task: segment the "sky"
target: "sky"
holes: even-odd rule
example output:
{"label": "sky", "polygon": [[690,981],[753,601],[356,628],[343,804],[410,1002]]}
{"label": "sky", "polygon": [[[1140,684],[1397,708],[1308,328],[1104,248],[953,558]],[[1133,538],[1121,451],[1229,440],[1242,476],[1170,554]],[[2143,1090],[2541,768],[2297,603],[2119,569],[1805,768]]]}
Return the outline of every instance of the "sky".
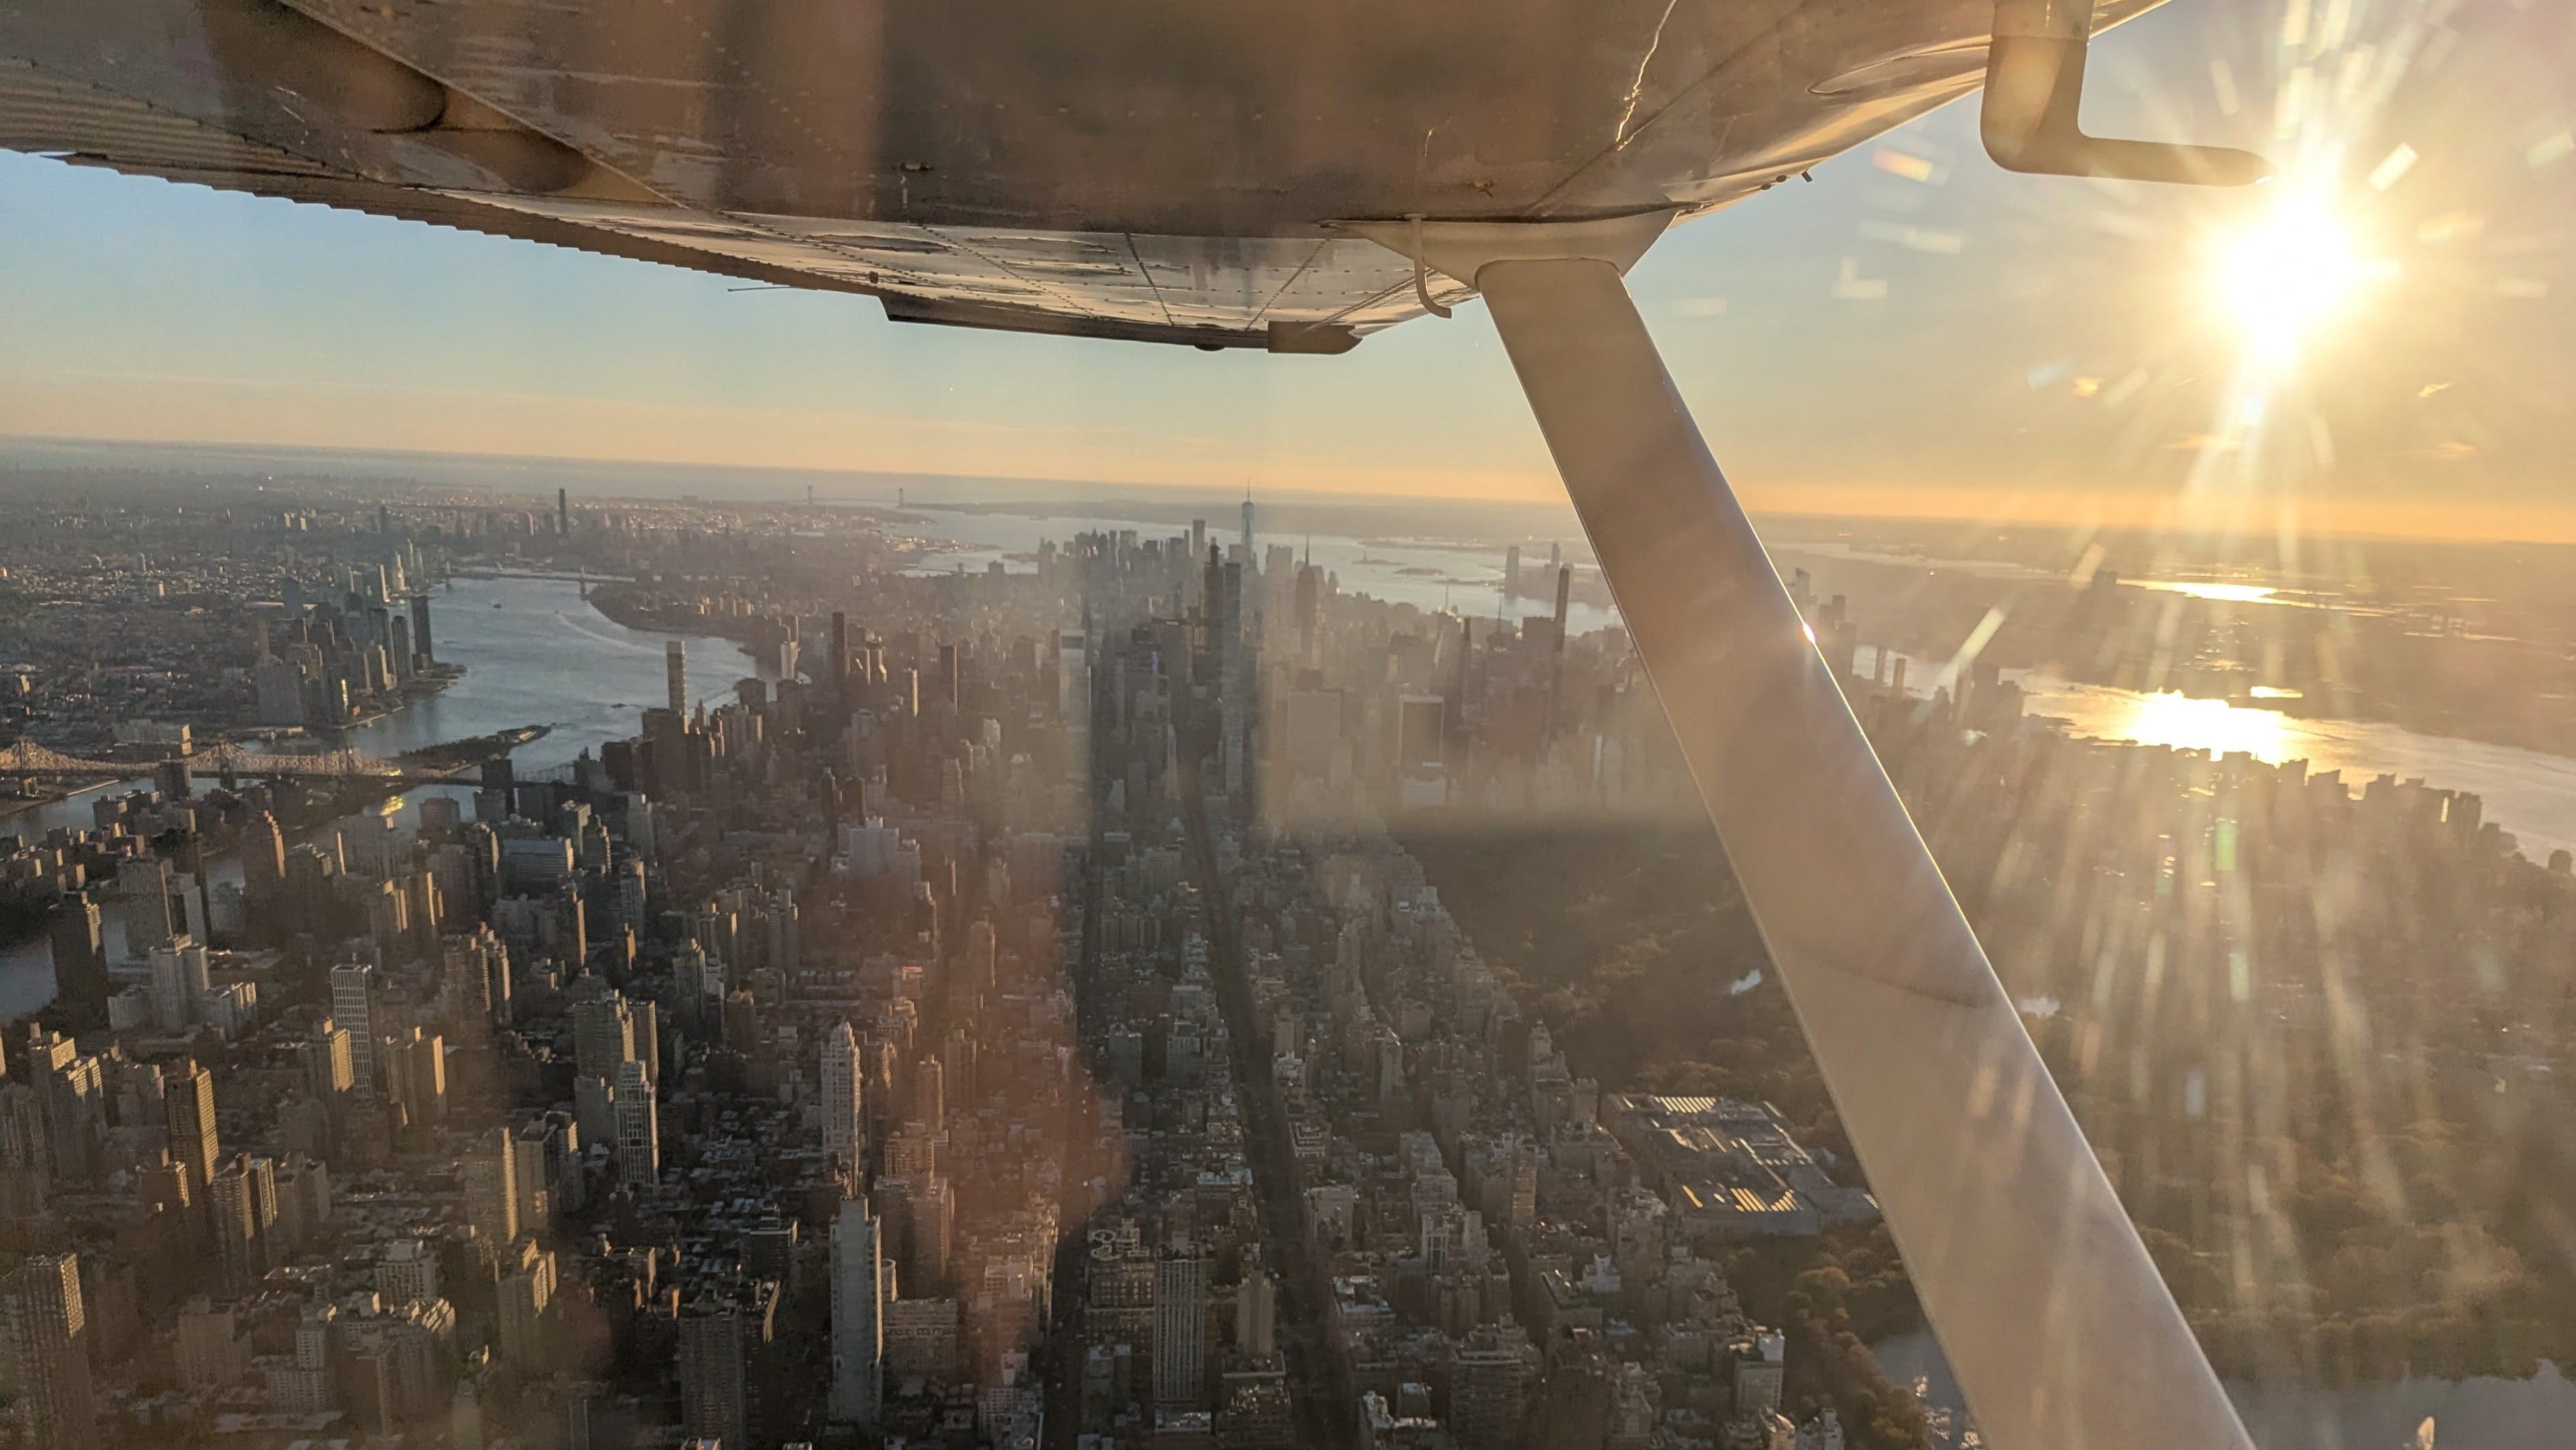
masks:
{"label": "sky", "polygon": [[[2271,186],[2225,193],[2003,174],[1978,149],[1973,102],[1948,107],[1769,193],[1675,229],[1631,275],[1632,290],[1722,463],[1757,510],[2574,538],[2576,300],[2576,8],[2546,0],[2178,0],[2095,44],[2086,119],[2096,132],[2254,146],[2284,166]],[[731,279],[0,154],[0,437],[201,441],[1090,480],[1104,483],[1545,500],[1558,485],[1482,308],[1395,327],[1340,358],[1286,357],[890,325],[865,297],[741,289]],[[2252,323],[2322,292],[2294,348],[2267,349]],[[2288,236],[2261,265],[2248,274],[2246,236]],[[2323,241],[2280,217],[2325,216]]]}

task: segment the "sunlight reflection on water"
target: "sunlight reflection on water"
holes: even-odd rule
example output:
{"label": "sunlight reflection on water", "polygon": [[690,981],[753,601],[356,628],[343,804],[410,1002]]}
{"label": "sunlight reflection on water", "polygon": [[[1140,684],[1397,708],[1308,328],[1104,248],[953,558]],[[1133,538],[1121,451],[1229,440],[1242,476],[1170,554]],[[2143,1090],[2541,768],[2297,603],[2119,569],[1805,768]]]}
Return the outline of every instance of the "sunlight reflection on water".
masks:
{"label": "sunlight reflection on water", "polygon": [[2178,594],[2210,601],[2244,603],[2285,602],[2275,600],[2276,588],[2266,586],[2185,581],[2134,580],[2125,582],[2145,590]]}
{"label": "sunlight reflection on water", "polygon": [[2166,693],[2145,694],[2032,674],[2020,677],[2028,714],[2063,720],[2074,735],[2213,753],[2243,752],[2272,765],[2304,759],[2311,773],[2340,772],[2347,787],[2357,792],[2380,774],[2422,780],[2432,788],[2475,792],[2483,798],[2485,817],[2515,835],[2524,853],[2541,860],[2554,848],[2576,849],[2576,759],[2500,745],[2420,734],[2386,723],[2302,718],[2279,711]]}
{"label": "sunlight reflection on water", "polygon": [[2110,729],[2097,732],[2145,744],[2211,752],[2216,755],[2242,752],[2273,765],[2295,757],[2293,720],[2278,711],[2233,706],[2224,700],[2198,699],[2167,692],[2130,696],[2113,709],[2124,717],[2108,722]]}

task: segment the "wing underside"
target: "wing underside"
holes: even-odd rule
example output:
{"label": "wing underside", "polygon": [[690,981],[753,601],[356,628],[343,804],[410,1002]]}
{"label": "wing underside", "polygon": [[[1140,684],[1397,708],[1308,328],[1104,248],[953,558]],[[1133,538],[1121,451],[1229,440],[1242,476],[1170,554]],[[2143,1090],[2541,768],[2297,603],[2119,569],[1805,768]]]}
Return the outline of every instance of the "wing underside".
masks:
{"label": "wing underside", "polygon": [[[669,205],[428,188],[371,179],[31,65],[0,63],[0,146],[78,164],[698,270],[767,284],[877,296],[891,319],[1053,334],[1301,352],[1343,352],[1368,332],[1418,314],[1410,271],[1401,260],[1360,239],[1319,234],[1311,239],[1170,237],[871,222],[706,211]],[[1435,298],[1462,300],[1466,289],[1435,276]]]}
{"label": "wing underside", "polygon": [[675,265],[766,283],[876,295],[894,320],[1279,351],[1340,352],[1379,328],[1464,300],[1469,291],[1331,223],[1408,216],[1558,219],[1720,207],[1972,87],[1992,0],[1871,0],[1831,8],[1790,0],[1676,8],[1656,0],[1505,0],[1503,24],[1462,27],[1454,14],[1339,0],[1179,10],[1148,0],[1073,7],[1019,0],[908,7],[799,0],[672,0],[655,7],[529,0],[39,0],[0,11],[0,146],[127,172]]}

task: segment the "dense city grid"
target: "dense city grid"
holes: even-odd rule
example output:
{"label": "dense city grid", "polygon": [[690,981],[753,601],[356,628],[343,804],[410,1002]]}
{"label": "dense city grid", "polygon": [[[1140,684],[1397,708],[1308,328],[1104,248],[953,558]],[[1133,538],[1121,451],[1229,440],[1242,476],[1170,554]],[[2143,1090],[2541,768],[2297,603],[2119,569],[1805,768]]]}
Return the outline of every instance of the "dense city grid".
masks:
{"label": "dense city grid", "polygon": [[[844,509],[352,494],[323,485],[22,508],[8,546],[9,733],[143,778],[81,795],[90,823],[0,836],[9,930],[50,940],[53,1002],[10,1030],[0,1091],[0,1310],[11,1438],[41,1448],[358,1441],[579,1450],[652,1443],[1194,1450],[1829,1450],[1959,1434],[1878,1372],[1857,1335],[1910,1327],[1912,1307],[1871,1199],[1749,939],[1658,982],[1633,930],[1572,973],[1538,961],[1511,898],[1605,889],[1601,822],[1687,820],[1690,787],[1623,633],[1567,631],[1574,565],[1508,556],[1505,590],[1555,607],[1495,622],[1359,596],[1242,517],[1157,537],[1089,532],[977,573],[924,571],[902,515]],[[2328,1193],[2415,1194],[2460,1107],[2440,1079],[2368,1084],[2333,1052],[2369,1014],[2442,1062],[2545,1061],[2566,1022],[2567,862],[2525,862],[2468,795],[2064,737],[1988,663],[1925,695],[1800,573],[1792,592],[1980,923],[2212,1350],[2232,1369],[2260,1365],[2285,1315],[2356,1367],[2445,1345],[2439,1324],[2374,1320],[2273,1230]],[[458,580],[498,572],[568,576],[600,616],[672,640],[641,728],[540,770],[514,760],[545,724],[413,752],[412,769],[461,773],[394,824],[376,806],[408,780],[203,767],[225,743],[306,758],[466,677],[439,649]],[[2372,1241],[2449,1310],[2554,1329],[2511,1264],[2510,1227],[2487,1229],[2489,1280],[2458,1278],[2459,1228]],[[1587,823],[1538,869],[1420,829],[1493,818]],[[738,679],[696,679],[680,635],[738,645]],[[2434,932],[2462,947],[2450,980],[2397,969]],[[2443,903],[2364,936],[2375,888]],[[2344,1124],[2322,1138],[2272,1111],[2289,1098]],[[1482,957],[1452,907],[1515,933]],[[2342,917],[2295,909],[2303,881],[2342,895]],[[97,782],[36,776],[10,784],[38,800]]]}

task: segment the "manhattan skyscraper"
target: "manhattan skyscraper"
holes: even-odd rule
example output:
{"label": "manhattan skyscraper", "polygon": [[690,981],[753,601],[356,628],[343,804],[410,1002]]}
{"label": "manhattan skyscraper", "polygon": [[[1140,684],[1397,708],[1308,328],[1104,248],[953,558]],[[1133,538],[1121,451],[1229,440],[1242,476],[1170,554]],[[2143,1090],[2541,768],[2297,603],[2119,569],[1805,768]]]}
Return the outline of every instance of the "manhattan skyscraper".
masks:
{"label": "manhattan skyscraper", "polygon": [[879,1225],[862,1198],[850,1197],[841,1203],[832,1233],[832,1379],[828,1408],[832,1419],[872,1429],[881,1421],[883,1402],[884,1313],[887,1298]]}
{"label": "manhattan skyscraper", "polygon": [[838,1023],[824,1042],[821,1065],[823,1145],[826,1154],[848,1168],[857,1165],[865,1129],[865,1107],[858,1038],[849,1023]]}

